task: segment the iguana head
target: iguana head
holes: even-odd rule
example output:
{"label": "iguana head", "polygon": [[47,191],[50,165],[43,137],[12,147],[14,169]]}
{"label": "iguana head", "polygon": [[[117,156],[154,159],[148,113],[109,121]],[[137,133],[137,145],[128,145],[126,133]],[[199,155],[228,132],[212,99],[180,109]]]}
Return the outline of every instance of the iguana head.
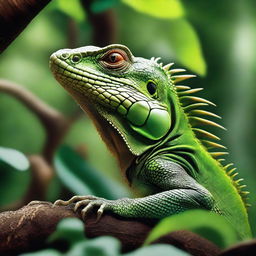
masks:
{"label": "iguana head", "polygon": [[[94,120],[99,131],[108,143],[114,143],[109,141],[109,131],[115,129],[112,133],[122,138],[122,140],[133,155],[139,155],[166,136],[170,129],[172,121],[171,111],[171,98],[174,94],[174,87],[167,71],[169,67],[164,68],[153,58],[150,60],[138,57],[134,57],[128,48],[122,45],[111,45],[103,48],[88,46],[75,49],[65,49],[55,52],[51,57],[50,65],[52,71],[59,82],[75,99],[79,104]],[[121,145],[112,145],[112,149],[118,147]]]}

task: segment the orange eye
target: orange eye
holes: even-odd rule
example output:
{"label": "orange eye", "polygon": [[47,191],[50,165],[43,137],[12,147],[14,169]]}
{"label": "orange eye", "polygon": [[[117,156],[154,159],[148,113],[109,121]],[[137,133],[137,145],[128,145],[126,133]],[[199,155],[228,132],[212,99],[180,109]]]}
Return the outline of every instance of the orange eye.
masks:
{"label": "orange eye", "polygon": [[110,54],[105,57],[107,57],[105,61],[108,61],[110,63],[117,63],[124,60],[123,56],[119,53],[117,52],[114,52],[110,53]]}
{"label": "orange eye", "polygon": [[111,69],[121,69],[127,66],[128,65],[127,60],[128,62],[128,57],[126,53],[123,51],[119,49],[113,49],[104,54],[104,55],[101,60],[103,65],[108,68]]}

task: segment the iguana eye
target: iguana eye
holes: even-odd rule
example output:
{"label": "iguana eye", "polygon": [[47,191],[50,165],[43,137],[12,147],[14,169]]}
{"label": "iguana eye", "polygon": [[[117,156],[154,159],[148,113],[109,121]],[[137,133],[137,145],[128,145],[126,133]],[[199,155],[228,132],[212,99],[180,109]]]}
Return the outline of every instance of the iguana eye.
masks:
{"label": "iguana eye", "polygon": [[111,69],[119,69],[125,67],[127,64],[128,57],[126,53],[123,51],[119,49],[114,49],[109,51],[105,54],[104,54],[101,60],[104,66]]}
{"label": "iguana eye", "polygon": [[147,87],[148,92],[152,95],[154,95],[156,92],[157,88],[156,84],[152,82],[148,82]]}
{"label": "iguana eye", "polygon": [[107,56],[107,60],[112,63],[117,63],[124,60],[123,56],[119,53],[115,52],[112,53]]}

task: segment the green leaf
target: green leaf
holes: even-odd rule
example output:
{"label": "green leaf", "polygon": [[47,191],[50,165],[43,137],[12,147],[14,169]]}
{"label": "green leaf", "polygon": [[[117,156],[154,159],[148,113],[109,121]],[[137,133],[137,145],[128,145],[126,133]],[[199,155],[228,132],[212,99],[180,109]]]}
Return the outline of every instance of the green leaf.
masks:
{"label": "green leaf", "polygon": [[82,255],[95,256],[93,255],[102,256],[119,256],[120,254],[120,250],[121,246],[119,241],[116,238],[112,237],[103,236],[98,238],[87,240],[86,242],[82,242],[75,244],[67,254],[67,256],[78,256]]}
{"label": "green leaf", "polygon": [[137,11],[153,16],[159,18],[170,18],[172,19],[182,17],[184,14],[184,10],[180,1],[178,0],[126,0],[122,0],[122,2],[128,5]]}
{"label": "green leaf", "polygon": [[85,240],[84,229],[84,225],[82,221],[76,218],[65,218],[60,221],[57,226],[55,232],[51,234],[48,238],[48,242],[52,242],[58,240],[66,240],[71,246],[78,242],[83,241]]}
{"label": "green leaf", "polygon": [[[18,200],[23,196],[26,191],[30,181],[30,172],[26,171],[29,167],[29,162],[25,155],[16,150],[7,148],[0,147],[0,173],[1,177],[0,182],[0,194],[4,196],[0,196],[0,206],[6,205]],[[11,185],[11,190],[10,188]]]}
{"label": "green leaf", "polygon": [[85,19],[85,12],[84,12],[80,2],[79,0],[56,0],[53,2],[56,2],[55,5],[59,10],[66,14],[74,19],[79,22],[83,22]]}
{"label": "green leaf", "polygon": [[170,25],[168,33],[171,47],[178,61],[183,65],[202,76],[206,75],[206,65],[202,51],[200,42],[196,32],[190,23],[185,19],[178,19],[170,21]]}
{"label": "green leaf", "polygon": [[149,256],[164,255],[183,256],[187,256],[191,255],[173,246],[169,245],[162,244],[158,244],[156,245],[152,245],[138,249],[132,252],[126,254],[122,254],[122,256],[145,256],[145,255]]}
{"label": "green leaf", "polygon": [[29,253],[19,254],[19,256],[59,256],[63,255],[63,254],[55,250],[51,249],[44,249],[46,250],[42,250],[37,252],[33,252]]}
{"label": "green leaf", "polygon": [[199,210],[191,210],[175,215],[173,215],[162,220],[159,223],[151,232],[146,240],[145,244],[148,244],[162,236],[167,234],[173,231],[180,230],[188,230],[193,232],[211,241],[220,247],[225,248],[239,241],[239,240],[235,231],[230,225],[224,217],[209,211]]}
{"label": "green leaf", "polygon": [[120,197],[123,197],[128,195],[127,191],[118,183],[112,180],[104,174],[99,172],[90,165],[79,155],[71,148],[67,146],[62,146],[58,151],[55,157],[54,162],[57,174],[65,186],[67,186],[70,190],[76,194],[81,195],[91,194],[109,199],[116,199]]}
{"label": "green leaf", "polygon": [[25,155],[18,151],[13,149],[8,148],[0,147],[0,163],[4,164],[12,169],[20,171],[24,171],[28,169],[29,167],[29,162]]}

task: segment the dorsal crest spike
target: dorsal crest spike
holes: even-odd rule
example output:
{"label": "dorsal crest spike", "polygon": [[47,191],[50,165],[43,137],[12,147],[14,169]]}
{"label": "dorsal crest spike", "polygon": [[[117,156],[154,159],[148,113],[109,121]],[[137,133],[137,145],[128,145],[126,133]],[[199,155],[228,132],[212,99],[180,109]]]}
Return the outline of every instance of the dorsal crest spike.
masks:
{"label": "dorsal crest spike", "polygon": [[191,75],[187,74],[189,75],[179,75],[171,76],[171,79],[174,83],[175,84],[181,81],[187,80],[188,79],[196,77],[196,75]]}
{"label": "dorsal crest spike", "polygon": [[163,69],[166,71],[170,71],[169,70],[174,64],[175,63],[170,63],[164,66],[163,65]]}
{"label": "dorsal crest spike", "polygon": [[230,176],[237,168],[233,168],[226,173]]}
{"label": "dorsal crest spike", "polygon": [[177,93],[180,95],[188,95],[199,92],[200,91],[204,89],[202,88],[194,88],[196,89],[192,89],[184,90],[180,92]]}
{"label": "dorsal crest spike", "polygon": [[183,72],[187,71],[184,69],[172,69],[168,71],[171,75],[174,74]]}
{"label": "dorsal crest spike", "polygon": [[190,116],[188,117],[192,124],[193,127],[193,124],[198,125],[208,125],[220,128],[224,130],[226,130],[226,128],[222,126],[217,123],[214,122],[207,119],[206,119],[199,117],[194,116]]}
{"label": "dorsal crest spike", "polygon": [[176,87],[177,92],[185,90],[187,90],[191,89],[191,87],[182,85],[175,85],[175,89]]}
{"label": "dorsal crest spike", "polygon": [[227,172],[228,168],[234,165],[233,163],[232,163],[230,163],[222,167],[226,170]]}
{"label": "dorsal crest spike", "polygon": [[196,109],[199,107],[205,106],[209,106],[208,105],[207,103],[193,103],[184,107],[183,108],[186,113],[190,113],[191,110]]}
{"label": "dorsal crest spike", "polygon": [[238,185],[240,185],[240,181],[241,182],[245,180],[242,178],[235,180],[235,183]]}
{"label": "dorsal crest spike", "polygon": [[234,181],[234,178],[240,173],[237,172],[233,174],[230,176]]}
{"label": "dorsal crest spike", "polygon": [[220,156],[226,155],[230,154],[227,152],[209,152],[212,157],[216,158]]}
{"label": "dorsal crest spike", "polygon": [[219,140],[221,139],[217,136],[209,132],[202,129],[196,128],[192,128],[192,129],[196,134],[197,137],[199,137],[199,139],[202,138],[208,138],[212,139]]}
{"label": "dorsal crest spike", "polygon": [[217,106],[214,103],[205,99],[200,97],[190,96],[182,96],[181,95],[180,100],[183,104],[184,102],[186,106],[187,105],[190,103],[195,102],[199,102],[206,103],[210,105]]}
{"label": "dorsal crest spike", "polygon": [[217,148],[228,149],[226,147],[220,144],[207,140],[200,140],[206,147],[211,148]]}
{"label": "dorsal crest spike", "polygon": [[153,60],[157,63],[161,60],[161,57],[158,57]]}
{"label": "dorsal crest spike", "polygon": [[219,119],[220,119],[222,118],[214,113],[207,111],[199,109],[195,109],[193,110],[192,110],[188,113],[191,115],[196,115],[194,116],[199,115],[203,115],[215,117]]}

